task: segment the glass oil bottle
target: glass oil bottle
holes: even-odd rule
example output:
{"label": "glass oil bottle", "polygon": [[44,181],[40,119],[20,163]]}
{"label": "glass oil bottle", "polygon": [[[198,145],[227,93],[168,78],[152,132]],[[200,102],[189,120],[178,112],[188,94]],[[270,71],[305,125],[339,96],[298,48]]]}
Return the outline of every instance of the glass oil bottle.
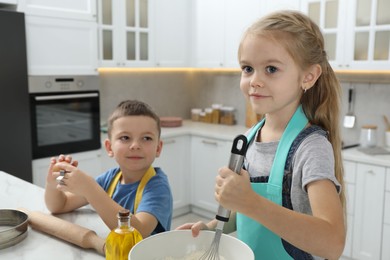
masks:
{"label": "glass oil bottle", "polygon": [[106,252],[105,252],[107,260],[128,260],[128,255],[131,249],[134,245],[142,240],[142,235],[135,228],[131,226],[130,221],[130,212],[128,209],[119,211],[118,215],[118,227],[111,231],[106,240]]}

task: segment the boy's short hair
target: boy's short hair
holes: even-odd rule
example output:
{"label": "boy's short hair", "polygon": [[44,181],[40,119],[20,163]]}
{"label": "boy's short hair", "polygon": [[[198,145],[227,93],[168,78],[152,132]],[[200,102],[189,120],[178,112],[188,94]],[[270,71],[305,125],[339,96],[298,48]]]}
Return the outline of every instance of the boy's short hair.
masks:
{"label": "boy's short hair", "polygon": [[160,119],[158,115],[157,115],[149,105],[141,101],[135,100],[126,100],[121,102],[120,102],[108,119],[108,137],[111,138],[111,133],[114,121],[118,119],[119,118],[127,116],[147,116],[155,120],[157,125],[158,134],[159,138],[161,134],[161,130]]}

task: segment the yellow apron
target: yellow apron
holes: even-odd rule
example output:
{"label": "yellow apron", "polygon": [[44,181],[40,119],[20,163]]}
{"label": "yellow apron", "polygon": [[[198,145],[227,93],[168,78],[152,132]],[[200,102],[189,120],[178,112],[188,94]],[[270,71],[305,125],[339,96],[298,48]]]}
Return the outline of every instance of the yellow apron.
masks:
{"label": "yellow apron", "polygon": [[[139,204],[142,198],[142,195],[145,187],[147,183],[152,177],[156,175],[156,173],[153,167],[151,165],[149,168],[142,178],[138,186],[136,193],[136,197],[135,197],[133,214],[135,214]],[[122,173],[120,170],[115,176],[111,182],[107,191],[107,194],[112,198],[114,192],[117,185],[120,180]]]}
{"label": "yellow apron", "polygon": [[[277,204],[282,205],[282,187],[285,163],[287,158],[288,152],[293,142],[299,133],[304,129],[308,122],[308,121],[300,105],[294,114],[287,126],[284,132],[277,148],[273,164],[271,170],[268,183],[251,183],[252,188],[255,192]],[[237,213],[237,235],[239,239],[249,245],[254,252],[256,260],[263,259],[274,259],[283,260],[292,258],[285,250],[280,237],[268,229],[258,222],[242,214]],[[261,128],[264,123],[264,119],[257,124],[248,136],[248,144],[253,138],[256,132]]]}

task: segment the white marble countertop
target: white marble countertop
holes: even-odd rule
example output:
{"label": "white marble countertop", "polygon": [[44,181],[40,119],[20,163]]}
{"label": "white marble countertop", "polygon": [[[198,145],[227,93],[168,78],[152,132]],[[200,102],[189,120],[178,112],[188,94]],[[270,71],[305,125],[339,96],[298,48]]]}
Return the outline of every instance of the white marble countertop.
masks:
{"label": "white marble countertop", "polygon": [[[343,159],[358,162],[377,165],[386,167],[390,167],[390,154],[384,154],[370,155],[363,152],[359,151],[359,148],[353,148],[349,149],[343,150]],[[390,151],[390,148],[384,148],[385,150]]]}
{"label": "white marble countertop", "polygon": [[[182,126],[178,127],[161,127],[161,138],[163,139],[186,135],[202,136],[203,137],[217,139],[225,141],[232,141],[238,134],[243,134],[249,129],[244,126],[240,125],[230,125],[214,124],[208,123],[194,122],[190,120],[183,120]],[[107,137],[107,133],[102,130],[101,135],[102,145]]]}
{"label": "white marble countertop", "polygon": [[[27,237],[19,243],[11,247],[0,250],[0,259],[38,259],[42,260],[49,259],[63,260],[76,259],[97,259],[101,260],[105,258],[91,249],[84,249],[57,238],[51,236],[34,230],[29,227]],[[0,171],[0,207],[3,209],[12,209],[25,208],[29,210],[34,210],[48,213],[44,201],[44,189],[8,174],[4,172]],[[58,215],[56,216],[95,231],[100,237],[105,238],[110,231],[94,210],[85,207],[71,213]]]}
{"label": "white marble countertop", "polygon": [[[173,128],[166,127],[162,128],[162,132],[161,135],[163,139],[187,134],[229,141],[233,141],[236,136],[240,134],[243,134],[249,129],[244,126],[240,125],[233,125],[233,126],[204,123],[197,122],[193,122],[189,120],[184,120],[182,127],[171,127]],[[359,151],[359,148],[351,148],[342,151],[343,159],[359,162],[378,165],[388,167],[390,167],[390,154],[384,155],[370,155]],[[390,148],[384,148],[386,149],[390,151]]]}
{"label": "white marble countertop", "polygon": [[193,122],[189,120],[184,120],[182,126],[178,127],[163,127],[161,135],[162,138],[166,138],[189,134],[192,135],[201,136],[216,139],[224,140],[228,141],[232,141],[237,135],[245,133],[249,129],[244,126],[240,125],[230,125],[214,124],[197,122]]}

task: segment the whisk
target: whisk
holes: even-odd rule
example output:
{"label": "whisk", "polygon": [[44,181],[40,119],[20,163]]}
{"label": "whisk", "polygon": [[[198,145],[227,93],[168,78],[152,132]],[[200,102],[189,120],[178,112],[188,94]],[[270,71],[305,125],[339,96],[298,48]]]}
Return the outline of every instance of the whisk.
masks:
{"label": "whisk", "polygon": [[[217,226],[215,231],[215,235],[211,244],[210,248],[201,256],[199,260],[220,260],[219,253],[219,245],[220,241],[223,231],[224,224],[229,221],[230,214],[230,210],[228,210],[219,205],[218,211],[216,217],[217,221]],[[243,165],[245,155],[247,150],[247,146],[248,142],[246,136],[240,135],[234,139],[233,144],[231,150],[231,154],[229,162],[229,168],[236,173],[239,174]]]}

